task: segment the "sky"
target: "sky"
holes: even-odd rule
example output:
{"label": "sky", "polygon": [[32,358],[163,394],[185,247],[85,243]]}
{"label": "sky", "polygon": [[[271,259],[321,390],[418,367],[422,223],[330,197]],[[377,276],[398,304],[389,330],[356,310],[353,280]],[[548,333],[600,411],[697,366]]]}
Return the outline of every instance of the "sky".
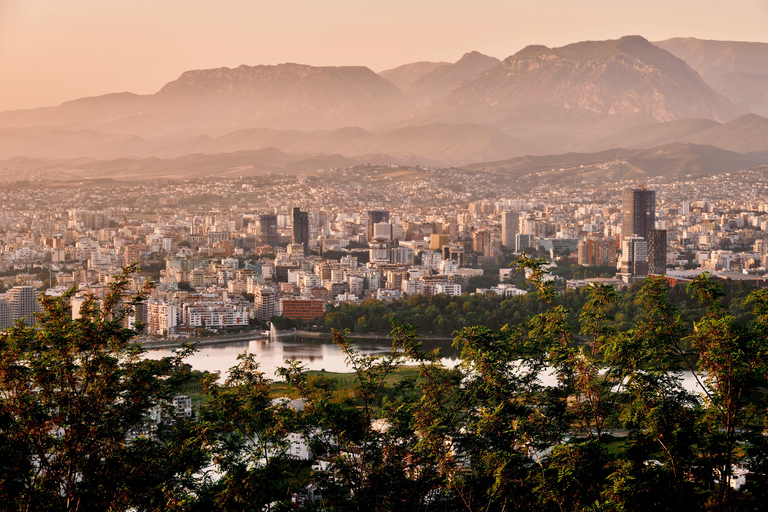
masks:
{"label": "sky", "polygon": [[416,60],[454,61],[473,49],[502,59],[533,43],[555,47],[583,40],[615,39],[624,35],[641,35],[652,41],[675,37],[768,42],[768,0],[307,0],[0,0],[0,111],[54,105],[77,98],[124,91],[150,95],[186,70],[290,62],[317,65],[366,65],[376,72]]}

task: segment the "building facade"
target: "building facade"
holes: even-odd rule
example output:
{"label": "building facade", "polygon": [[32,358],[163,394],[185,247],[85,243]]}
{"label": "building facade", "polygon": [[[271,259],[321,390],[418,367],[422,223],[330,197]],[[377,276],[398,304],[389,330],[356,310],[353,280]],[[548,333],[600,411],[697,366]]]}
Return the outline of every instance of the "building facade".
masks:
{"label": "building facade", "polygon": [[515,238],[519,230],[519,215],[517,212],[510,211],[502,213],[502,248],[515,251]]}
{"label": "building facade", "polygon": [[654,228],[655,218],[655,207],[656,191],[642,189],[628,189],[623,191],[622,200],[623,207],[622,212],[622,238],[627,238],[636,235],[648,241],[648,231]]}
{"label": "building facade", "polygon": [[662,275],[666,273],[667,239],[667,231],[659,229],[649,229],[648,242],[648,273],[654,275]]}

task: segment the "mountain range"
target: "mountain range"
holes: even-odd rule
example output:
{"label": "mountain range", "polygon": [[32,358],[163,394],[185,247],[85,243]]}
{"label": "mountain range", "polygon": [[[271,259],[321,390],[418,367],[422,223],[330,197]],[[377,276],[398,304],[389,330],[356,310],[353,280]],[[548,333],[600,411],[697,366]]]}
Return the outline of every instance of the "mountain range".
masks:
{"label": "mountain range", "polygon": [[592,153],[618,148],[636,150],[675,144],[687,153],[700,146],[712,146],[733,155],[749,155],[748,162],[760,161],[768,151],[768,44],[676,38],[652,43],[638,35],[613,40],[580,42],[557,48],[531,45],[502,60],[471,50],[455,62],[415,62],[377,73],[363,66],[319,67],[292,63],[187,71],[152,95],[117,93],[66,102],[56,107],[0,112],[0,159],[17,162],[46,161],[52,165],[96,159],[112,162],[130,159],[131,168],[159,159],[183,173],[216,172],[217,154],[223,170],[234,160],[252,158],[266,169],[303,169],[302,161],[347,164],[369,159],[435,165],[467,165],[532,155]]}
{"label": "mountain range", "polygon": [[764,116],[768,116],[768,44],[728,41],[715,41],[690,38],[675,38],[653,43],[685,61],[713,88],[734,102],[747,108],[752,112]]}

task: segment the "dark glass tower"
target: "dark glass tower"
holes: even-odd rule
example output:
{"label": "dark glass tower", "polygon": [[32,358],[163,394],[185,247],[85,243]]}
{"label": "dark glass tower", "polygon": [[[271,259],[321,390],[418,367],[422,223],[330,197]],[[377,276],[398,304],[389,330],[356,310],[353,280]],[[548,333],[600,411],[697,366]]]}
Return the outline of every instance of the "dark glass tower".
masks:
{"label": "dark glass tower", "polygon": [[648,268],[649,274],[657,275],[661,275],[666,273],[667,230],[650,229],[648,236]]}
{"label": "dark glass tower", "polygon": [[304,248],[304,254],[308,254],[309,250],[309,227],[308,212],[301,211],[299,207],[293,207],[292,223],[292,244],[302,244]]}
{"label": "dark glass tower", "polygon": [[655,216],[655,191],[642,189],[626,190],[623,191],[623,207],[622,238],[627,238],[636,235],[648,240],[648,234],[649,230],[654,228]]}
{"label": "dark glass tower", "polygon": [[259,232],[260,236],[260,241],[265,244],[275,247],[278,245],[279,239],[277,224],[277,215],[271,214],[268,214],[259,216],[260,230]]}

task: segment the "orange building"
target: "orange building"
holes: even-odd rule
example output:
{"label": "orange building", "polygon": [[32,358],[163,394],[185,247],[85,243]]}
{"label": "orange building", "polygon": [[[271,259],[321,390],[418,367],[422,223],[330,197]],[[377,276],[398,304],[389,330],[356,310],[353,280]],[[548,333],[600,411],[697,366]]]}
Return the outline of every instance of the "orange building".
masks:
{"label": "orange building", "polygon": [[324,302],[319,299],[298,299],[292,298],[282,300],[282,316],[291,319],[301,318],[302,320],[309,321],[313,320],[322,316],[324,311]]}

